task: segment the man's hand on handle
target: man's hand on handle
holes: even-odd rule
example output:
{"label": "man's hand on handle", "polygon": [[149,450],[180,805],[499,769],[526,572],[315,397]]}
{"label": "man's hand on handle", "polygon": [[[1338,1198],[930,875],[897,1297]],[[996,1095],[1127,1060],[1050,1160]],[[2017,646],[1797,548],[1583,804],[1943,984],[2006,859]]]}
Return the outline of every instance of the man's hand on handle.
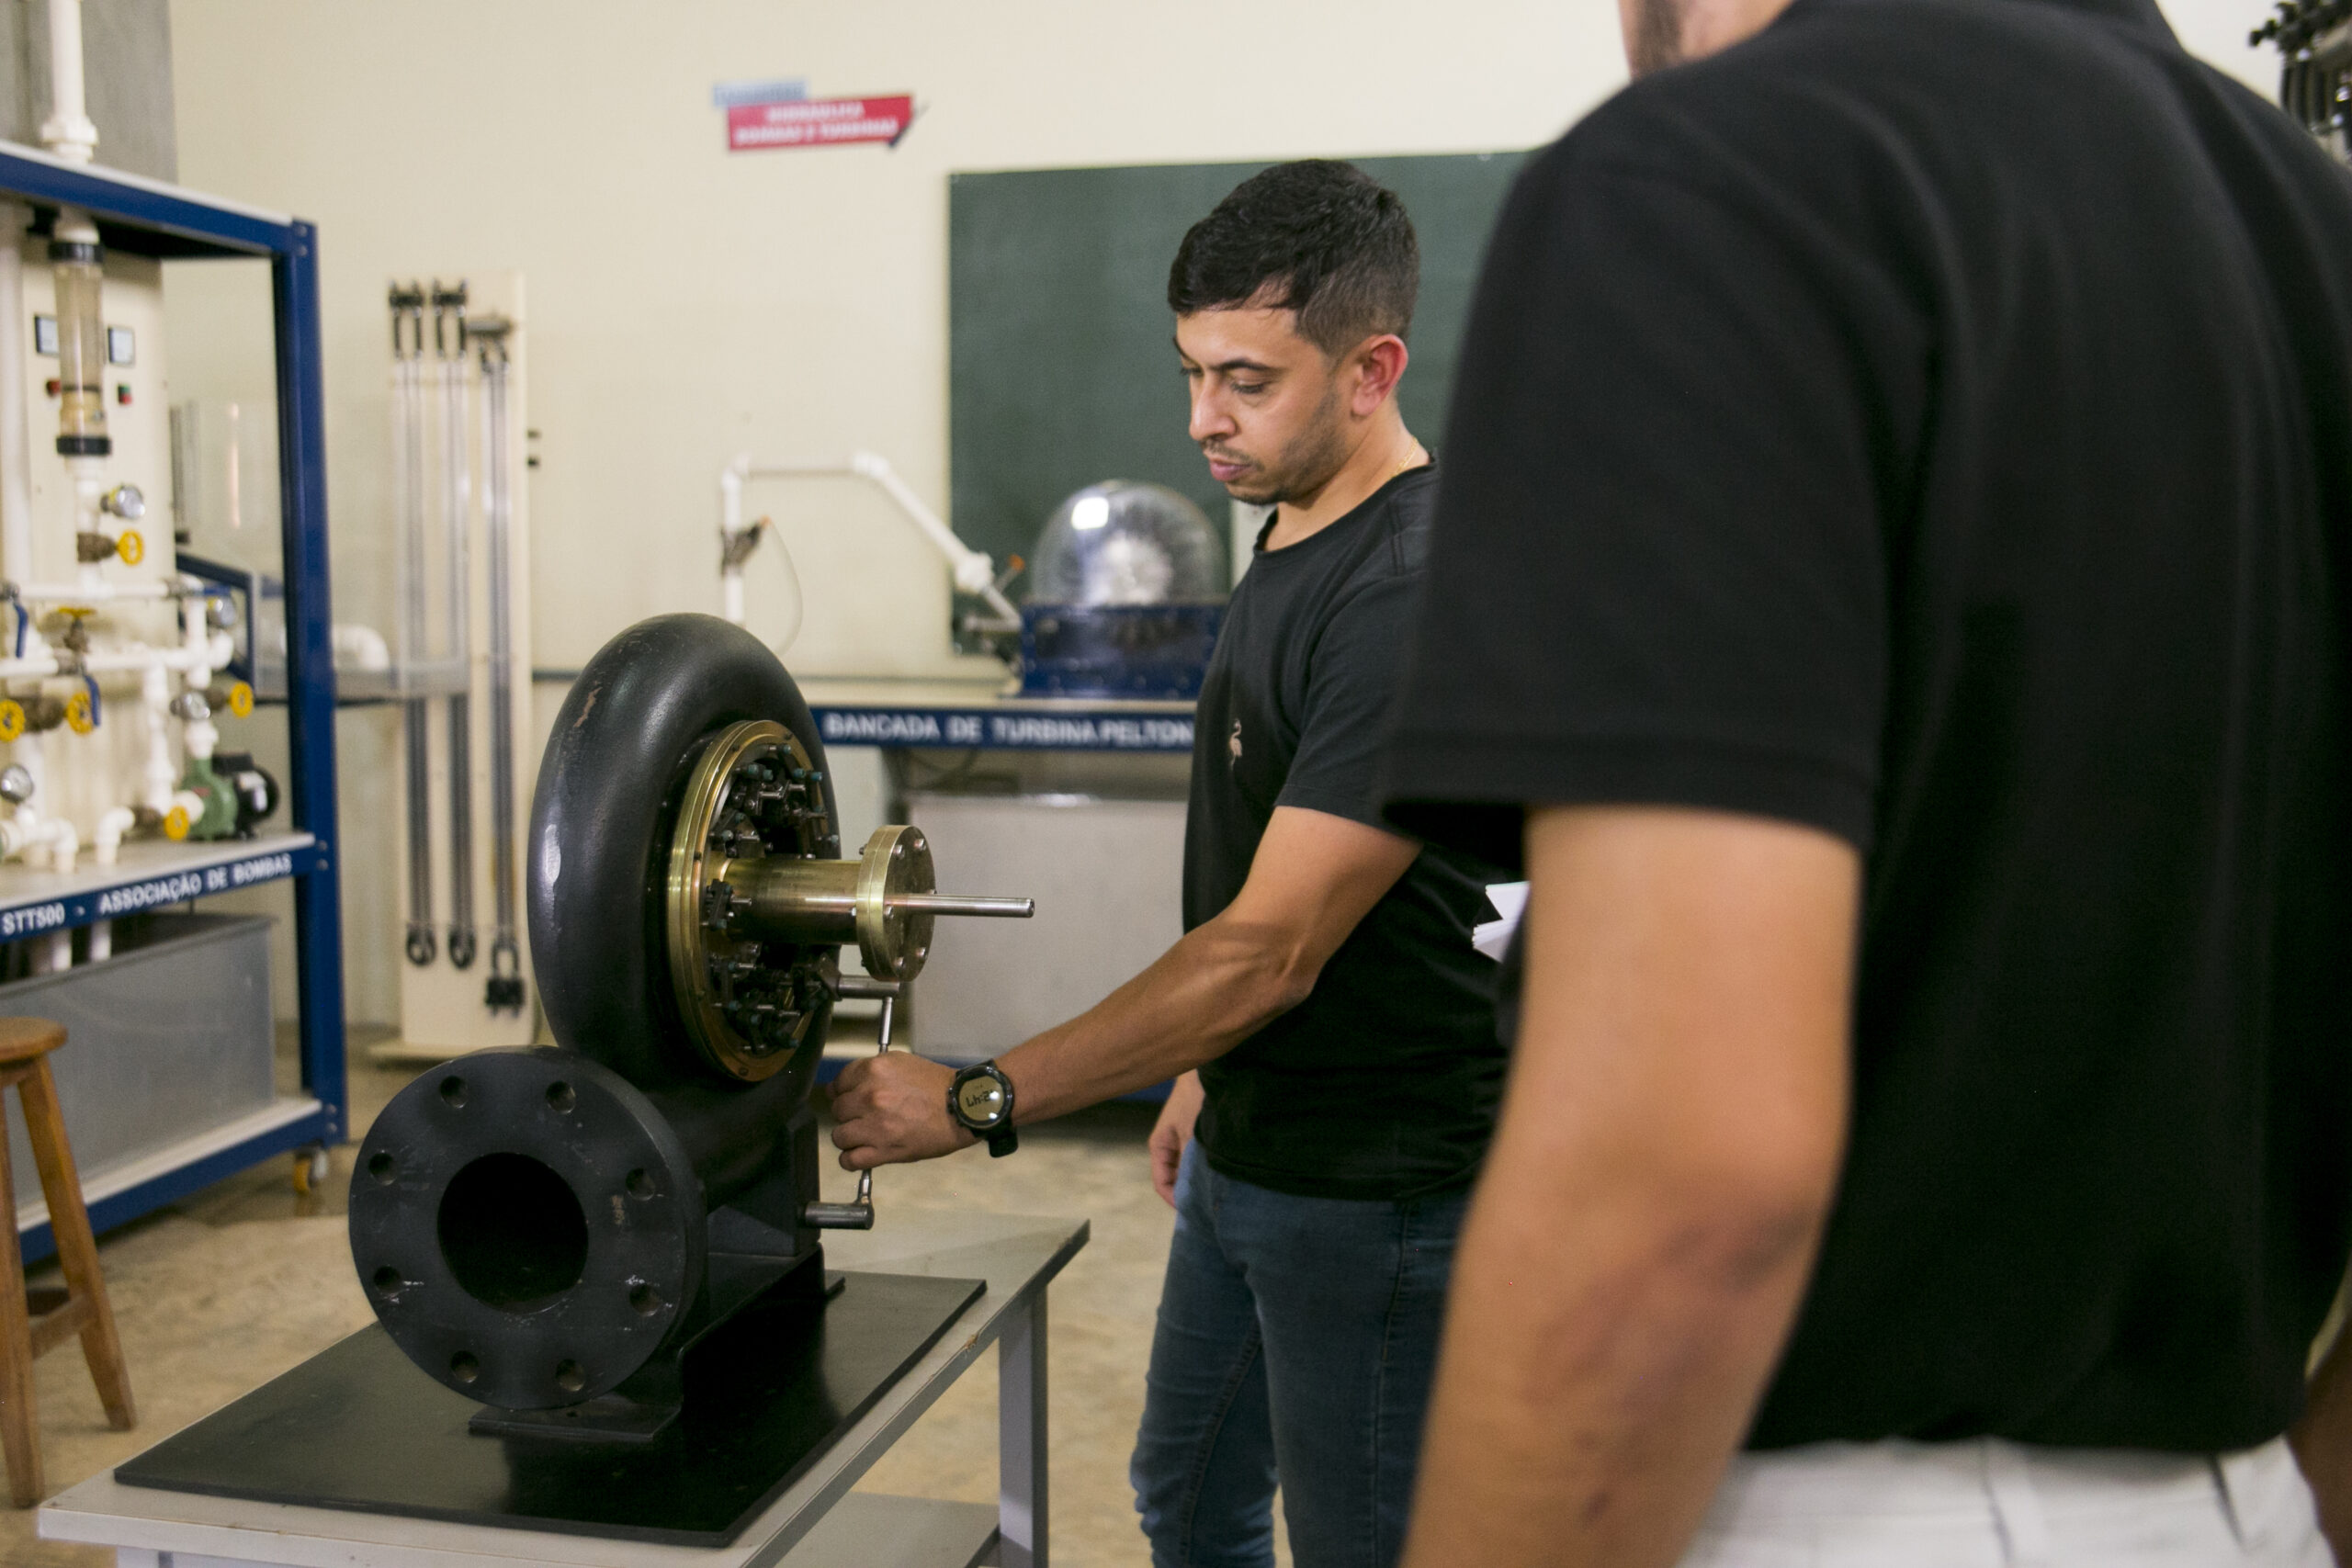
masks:
{"label": "man's hand on handle", "polygon": [[974,1144],[977,1136],[950,1118],[945,1102],[954,1069],[904,1051],[894,1051],[850,1063],[833,1085],[832,1108],[836,1122],[831,1139],[842,1152],[839,1162],[844,1169],[861,1170],[882,1165],[938,1157]]}
{"label": "man's hand on handle", "polygon": [[1187,1071],[1173,1080],[1170,1093],[1149,1138],[1154,1190],[1173,1207],[1175,1184],[1182,1155],[1191,1139],[1204,1097],[1197,1071]]}

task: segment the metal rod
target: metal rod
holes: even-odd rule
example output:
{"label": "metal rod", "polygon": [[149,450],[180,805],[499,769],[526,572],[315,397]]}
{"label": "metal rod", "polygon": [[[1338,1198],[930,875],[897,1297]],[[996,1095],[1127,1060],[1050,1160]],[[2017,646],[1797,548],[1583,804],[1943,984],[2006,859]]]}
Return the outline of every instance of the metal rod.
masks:
{"label": "metal rod", "polygon": [[477,935],[474,919],[473,884],[470,701],[468,694],[458,691],[447,699],[450,823],[449,833],[451,891],[447,951],[453,965],[461,970],[469,967],[477,953]]}
{"label": "metal rod", "polygon": [[430,964],[435,956],[436,940],[433,924],[430,822],[429,725],[427,702],[413,697],[403,704],[403,741],[406,761],[409,894],[409,916],[405,943],[408,959],[419,966]]}
{"label": "metal rod", "polygon": [[481,362],[483,385],[483,499],[488,547],[487,594],[492,846],[490,850],[494,925],[491,956],[493,976],[488,999],[492,1008],[519,1009],[522,1004],[515,874],[511,604],[512,494],[509,483],[509,363],[504,343],[508,323],[499,321],[494,332],[478,319],[470,332],[483,342]]}
{"label": "metal rod", "polygon": [[[413,283],[407,289],[392,288],[390,297],[395,353],[393,410],[395,507],[401,554],[399,583],[401,673],[425,656],[425,563],[422,378],[422,291]],[[432,893],[428,703],[413,696],[403,703],[403,745],[405,764],[409,903],[405,952],[413,964],[429,965],[437,954]],[[403,317],[410,322],[409,333],[400,331]]]}
{"label": "metal rod", "polygon": [[447,578],[444,646],[459,686],[447,697],[450,889],[449,959],[456,968],[468,969],[478,953],[475,925],[470,692],[470,458],[467,416],[468,381],[465,317],[467,289],[463,281],[446,289],[436,282],[433,293],[441,425],[441,503]]}
{"label": "metal rod", "polygon": [[926,894],[887,895],[883,903],[890,909],[944,916],[1026,919],[1034,917],[1033,898]]}

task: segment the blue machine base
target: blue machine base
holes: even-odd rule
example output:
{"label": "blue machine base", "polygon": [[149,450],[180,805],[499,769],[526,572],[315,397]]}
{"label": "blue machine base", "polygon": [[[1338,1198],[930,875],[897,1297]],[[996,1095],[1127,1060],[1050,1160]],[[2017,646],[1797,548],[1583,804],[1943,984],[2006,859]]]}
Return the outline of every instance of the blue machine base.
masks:
{"label": "blue machine base", "polygon": [[1036,604],[1023,609],[1022,657],[1023,695],[1165,700],[1197,698],[1224,612],[1221,604],[1093,607]]}

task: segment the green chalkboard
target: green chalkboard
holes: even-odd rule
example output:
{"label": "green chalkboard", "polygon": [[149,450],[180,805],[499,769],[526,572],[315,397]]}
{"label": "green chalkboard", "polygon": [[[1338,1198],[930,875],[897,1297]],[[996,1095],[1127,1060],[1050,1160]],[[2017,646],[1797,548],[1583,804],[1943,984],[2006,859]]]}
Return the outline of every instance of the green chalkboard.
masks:
{"label": "green chalkboard", "polygon": [[[953,525],[964,538],[1000,559],[1028,554],[1052,510],[1069,492],[1098,480],[1123,479],[1165,483],[1199,502],[1223,536],[1228,503],[1185,433],[1186,407],[1164,298],[1168,270],[1184,231],[1263,163],[962,174],[950,178],[951,444]],[[1358,164],[1402,197],[1417,225],[1423,278],[1399,403],[1409,426],[1433,446],[1440,439],[1459,343],[1488,231],[1524,153],[1363,158]]]}

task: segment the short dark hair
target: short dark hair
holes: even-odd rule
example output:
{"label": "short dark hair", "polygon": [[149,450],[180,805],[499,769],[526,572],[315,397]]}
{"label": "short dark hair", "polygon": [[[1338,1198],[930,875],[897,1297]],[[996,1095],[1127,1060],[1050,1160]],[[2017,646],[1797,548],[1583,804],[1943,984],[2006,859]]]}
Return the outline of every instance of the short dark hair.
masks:
{"label": "short dark hair", "polygon": [[1351,163],[1310,159],[1274,165],[1243,182],[1185,234],[1170,269],[1167,300],[1177,315],[1255,305],[1297,311],[1299,333],[1331,356],[1378,333],[1408,336],[1418,292],[1419,262],[1416,233],[1401,199]]}

